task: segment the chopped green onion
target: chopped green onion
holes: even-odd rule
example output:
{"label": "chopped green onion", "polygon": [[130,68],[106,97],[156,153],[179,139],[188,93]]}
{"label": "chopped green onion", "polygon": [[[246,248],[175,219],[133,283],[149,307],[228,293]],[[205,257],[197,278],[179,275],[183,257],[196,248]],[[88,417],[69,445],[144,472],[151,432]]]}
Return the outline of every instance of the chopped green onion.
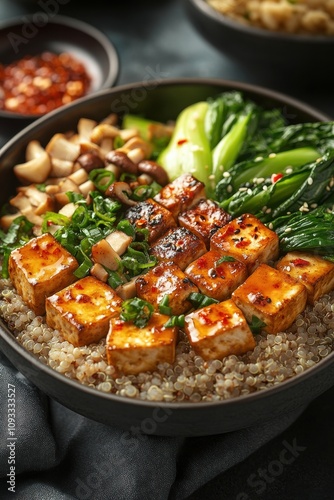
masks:
{"label": "chopped green onion", "polygon": [[194,292],[189,295],[188,300],[193,304],[194,308],[198,309],[212,304],[214,303],[218,303],[219,301],[201,293],[198,293]]}
{"label": "chopped green onion", "polygon": [[252,319],[250,324],[249,322],[249,326],[253,334],[257,334],[261,332],[261,330],[267,325],[261,319],[254,315],[252,315]]}
{"label": "chopped green onion", "polygon": [[154,311],[153,305],[148,302],[137,297],[127,300],[122,303],[120,317],[123,321],[132,322],[139,328],[145,327],[150,319]]}
{"label": "chopped green onion", "polygon": [[115,177],[114,173],[109,170],[108,170],[101,168],[103,169],[93,169],[89,174],[89,178],[94,184],[96,188],[100,191],[105,192],[110,185],[114,182],[115,178]]}
{"label": "chopped green onion", "polygon": [[174,327],[180,327],[180,328],[184,327],[185,323],[185,316],[186,315],[182,314],[178,316],[171,316],[164,325],[165,328]]}
{"label": "chopped green onion", "polygon": [[170,306],[169,308],[169,295],[165,294],[163,298],[159,305],[159,312],[162,314],[169,315],[170,317],[172,310]]}
{"label": "chopped green onion", "polygon": [[119,286],[123,284],[124,282],[120,275],[115,271],[109,271],[109,274],[108,283],[111,287],[111,288],[115,289]]}
{"label": "chopped green onion", "polygon": [[130,220],[123,219],[117,224],[116,229],[121,231],[130,236],[133,238],[135,235],[136,230],[135,229],[133,225],[128,221]]}
{"label": "chopped green onion", "polygon": [[234,262],[237,260],[233,257],[228,255],[224,256],[223,256],[216,261],[215,264],[215,268],[224,262]]}
{"label": "chopped green onion", "polygon": [[143,201],[152,196],[152,188],[148,185],[142,185],[136,187],[133,192],[131,198],[136,201]]}

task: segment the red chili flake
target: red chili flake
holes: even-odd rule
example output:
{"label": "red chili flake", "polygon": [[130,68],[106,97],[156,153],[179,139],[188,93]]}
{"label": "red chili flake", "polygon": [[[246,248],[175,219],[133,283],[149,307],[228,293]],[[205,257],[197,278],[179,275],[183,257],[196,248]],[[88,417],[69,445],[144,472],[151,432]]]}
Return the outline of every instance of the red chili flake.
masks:
{"label": "red chili flake", "polygon": [[25,115],[41,115],[86,95],[91,83],[91,79],[84,65],[70,54],[66,53],[57,54],[50,52],[44,52],[39,55],[33,56],[28,55],[6,66],[0,65],[0,109]]}
{"label": "red chili flake", "polygon": [[271,301],[270,297],[264,297],[263,293],[257,292],[252,296],[251,302],[254,304],[256,304],[264,307],[265,306],[269,303],[271,303]]}
{"label": "red chili flake", "polygon": [[181,145],[189,141],[186,139],[181,139],[177,141],[177,145]]}
{"label": "red chili flake", "polygon": [[282,178],[283,178],[283,174],[282,173],[278,173],[276,174],[272,174],[271,178],[271,182],[274,184],[275,183]]}
{"label": "red chili flake", "polygon": [[249,240],[242,238],[241,237],[239,241],[235,243],[235,247],[239,248],[243,248],[249,246],[250,242]]}
{"label": "red chili flake", "polygon": [[310,264],[310,262],[306,260],[301,258],[299,258],[292,260],[291,263],[296,266],[301,267],[306,266]]}

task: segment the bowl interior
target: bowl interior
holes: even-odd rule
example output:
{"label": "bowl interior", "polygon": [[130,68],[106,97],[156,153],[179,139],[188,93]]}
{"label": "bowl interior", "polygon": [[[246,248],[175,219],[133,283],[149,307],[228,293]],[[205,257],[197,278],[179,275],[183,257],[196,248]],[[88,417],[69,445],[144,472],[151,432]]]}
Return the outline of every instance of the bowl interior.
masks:
{"label": "bowl interior", "polygon": [[[246,396],[210,403],[177,403],[165,404],[146,401],[132,400],[111,394],[105,394],[67,378],[43,364],[17,342],[6,325],[1,321],[0,347],[13,364],[38,387],[47,394],[69,408],[97,421],[126,428],[153,420],[158,407],[165,408],[167,418],[152,422],[155,426],[151,434],[196,436],[227,432],[254,425],[310,402],[333,384],[334,368],[334,358],[333,353],[313,368],[274,387]],[[309,106],[285,95],[263,88],[236,82],[212,80],[184,79],[126,85],[98,92],[93,96],[89,96],[57,110],[35,121],[9,141],[0,152],[0,196],[2,205],[14,190],[16,182],[12,170],[13,166],[24,158],[25,148],[30,140],[37,139],[44,145],[54,133],[67,131],[75,127],[79,119],[83,117],[101,120],[111,112],[122,113],[131,112],[162,121],[174,119],[183,108],[190,104],[227,90],[239,90],[265,107],[280,107],[292,123],[311,121],[326,121],[328,117]]]}

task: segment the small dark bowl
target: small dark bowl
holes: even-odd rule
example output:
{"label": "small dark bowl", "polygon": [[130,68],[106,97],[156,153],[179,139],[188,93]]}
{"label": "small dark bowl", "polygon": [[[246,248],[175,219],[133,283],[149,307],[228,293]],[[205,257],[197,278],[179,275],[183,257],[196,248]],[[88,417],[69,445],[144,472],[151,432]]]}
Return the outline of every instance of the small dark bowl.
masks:
{"label": "small dark bowl", "polygon": [[[334,385],[334,352],[313,367],[280,384],[252,394],[222,401],[194,403],[185,402],[173,403],[142,401],[105,393],[70,379],[45,365],[18,343],[6,324],[0,320],[0,348],[12,363],[42,391],[65,406],[91,419],[125,429],[138,428],[143,433],[161,435],[203,436],[228,432],[256,425],[306,405]],[[279,107],[292,123],[323,121],[329,121],[328,117],[308,105],[282,94],[261,87],[224,80],[179,79],[125,85],[102,91],[93,96],[89,96],[57,110],[34,122],[10,140],[0,151],[0,202],[1,206],[14,193],[16,181],[13,172],[13,165],[23,161],[26,147],[29,141],[37,138],[43,145],[56,133],[75,129],[79,119],[83,117],[101,120],[111,112],[122,113],[131,112],[156,120],[167,121],[176,118],[182,109],[191,104],[228,90],[238,90],[266,108]]]}
{"label": "small dark bowl", "polygon": [[[0,63],[5,66],[26,56],[34,56],[46,51],[57,53],[67,52],[84,64],[91,78],[91,84],[88,94],[92,94],[102,89],[109,88],[115,84],[119,71],[119,59],[116,49],[107,36],[93,26],[78,20],[58,15],[53,18],[45,13],[41,12],[32,15],[14,19],[0,24]],[[12,126],[24,126],[40,117],[40,115],[16,113],[0,109],[0,119],[5,120]]]}
{"label": "small dark bowl", "polygon": [[214,9],[204,0],[184,0],[187,14],[200,34],[216,48],[228,57],[242,64],[243,68],[250,72],[254,72],[265,81],[277,79],[286,80],[292,82],[296,81],[303,85],[308,82],[325,82],[334,81],[330,69],[330,62],[333,58],[334,50],[334,37],[315,35],[301,35],[275,32],[246,25],[232,19],[220,13]]}

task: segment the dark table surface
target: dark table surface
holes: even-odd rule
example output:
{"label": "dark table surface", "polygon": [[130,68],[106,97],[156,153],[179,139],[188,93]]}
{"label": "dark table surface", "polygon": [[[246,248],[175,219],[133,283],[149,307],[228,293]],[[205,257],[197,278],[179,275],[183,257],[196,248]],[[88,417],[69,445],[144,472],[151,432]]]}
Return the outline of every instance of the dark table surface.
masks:
{"label": "dark table surface", "polygon": [[[115,46],[120,58],[120,68],[117,85],[147,79],[148,72],[161,78],[190,77],[219,78],[261,85],[288,94],[313,106],[330,116],[334,116],[334,93],[332,88],[303,81],[297,83],[289,81],[288,75],[260,77],[254,72],[248,72],[239,64],[229,59],[203,39],[190,22],[182,1],[172,0],[129,2],[113,2],[95,0],[87,5],[78,0],[56,2],[58,14],[75,18],[85,21],[98,28],[108,36]],[[314,401],[296,421],[293,425],[242,462],[203,486],[188,499],[197,500],[204,498],[235,499],[242,500],[257,498],[277,500],[282,499],[318,499],[323,500],[333,498],[334,434],[334,387]],[[29,13],[34,13],[41,9],[43,1],[15,0],[0,0],[0,22],[16,17],[20,18]],[[298,443],[299,451],[294,462],[278,469],[274,467],[287,443]],[[10,128],[0,122],[0,147],[13,136],[19,126]]]}

